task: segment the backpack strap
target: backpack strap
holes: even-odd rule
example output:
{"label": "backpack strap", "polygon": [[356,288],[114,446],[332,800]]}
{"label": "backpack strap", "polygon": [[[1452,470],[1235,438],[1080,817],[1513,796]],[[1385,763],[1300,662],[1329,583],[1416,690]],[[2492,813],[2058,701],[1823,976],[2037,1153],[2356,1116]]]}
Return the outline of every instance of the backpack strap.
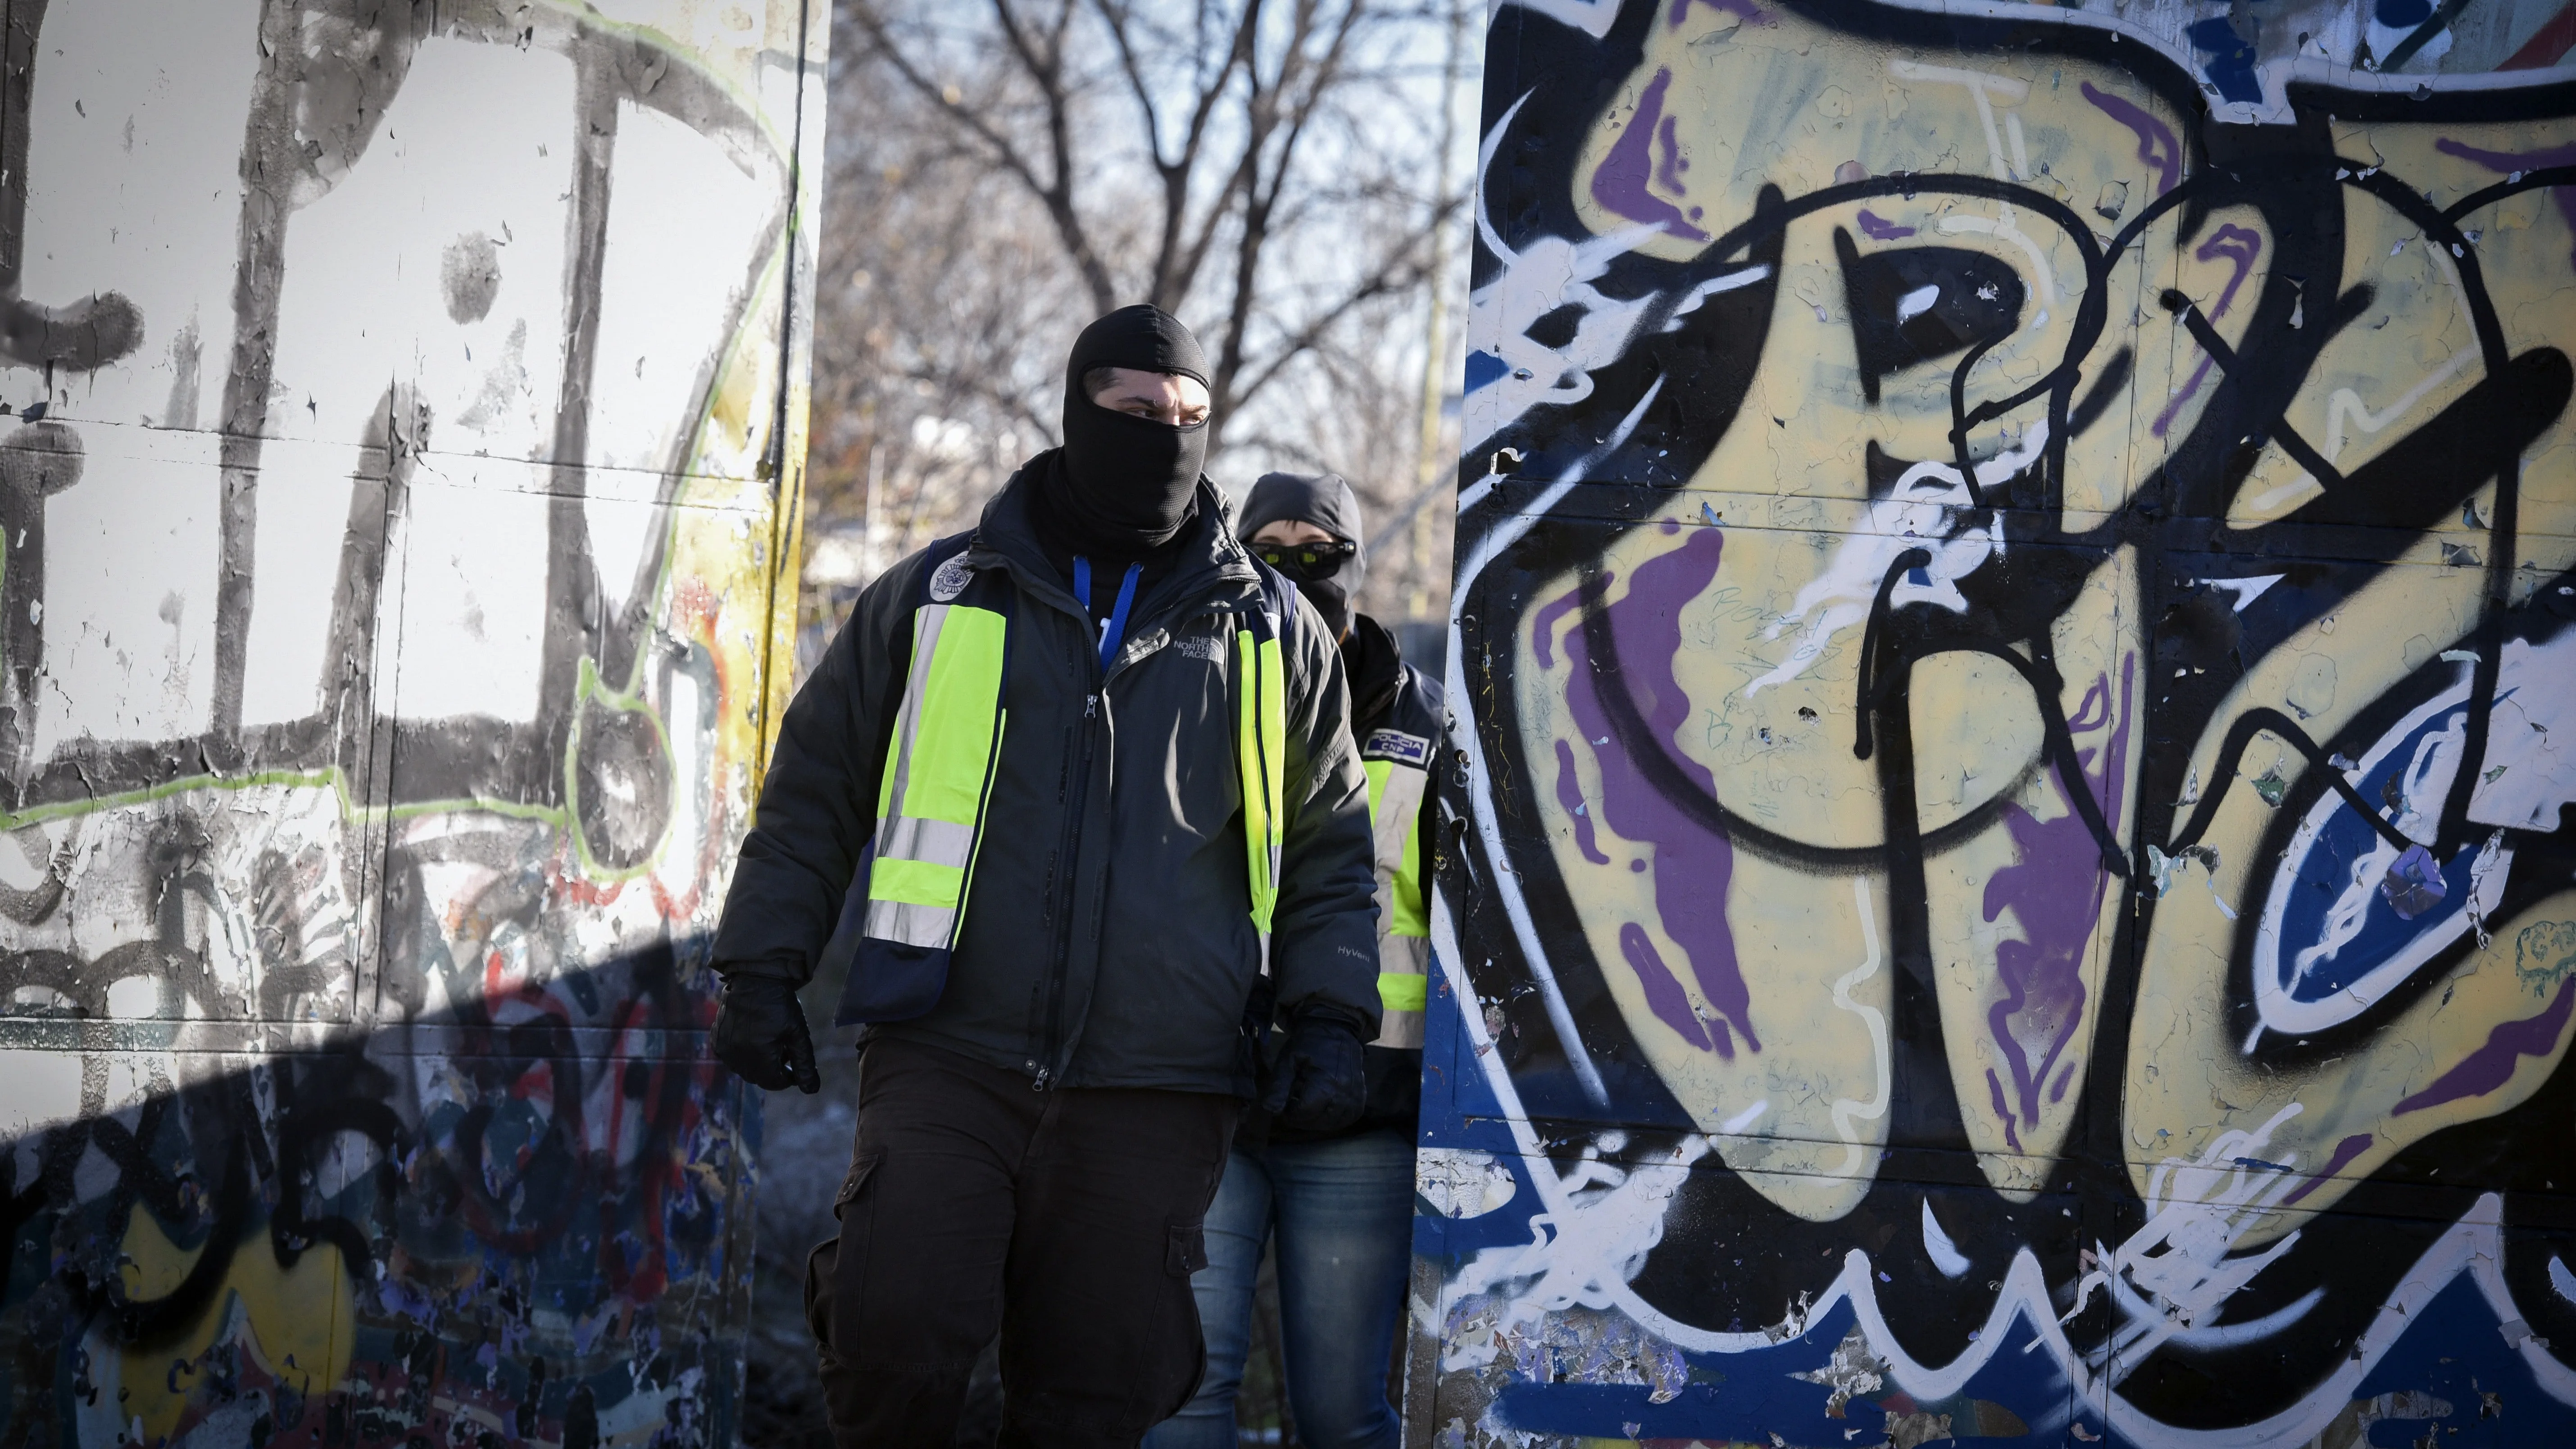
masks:
{"label": "backpack strap", "polygon": [[1273,628],[1280,642],[1283,655],[1293,655],[1297,645],[1298,614],[1296,608],[1297,596],[1295,586],[1282,575],[1246,548],[1243,553],[1256,571],[1264,607],[1275,622]]}

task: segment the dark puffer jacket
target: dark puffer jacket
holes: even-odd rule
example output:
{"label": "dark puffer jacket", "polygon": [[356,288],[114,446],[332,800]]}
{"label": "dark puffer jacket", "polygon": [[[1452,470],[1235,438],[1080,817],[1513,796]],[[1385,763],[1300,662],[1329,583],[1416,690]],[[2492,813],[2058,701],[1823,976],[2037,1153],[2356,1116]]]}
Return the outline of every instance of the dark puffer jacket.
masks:
{"label": "dark puffer jacket", "polygon": [[[1241,1022],[1261,961],[1249,900],[1230,682],[1236,610],[1260,607],[1259,567],[1231,536],[1221,495],[1207,482],[1171,569],[1137,604],[1104,684],[1091,620],[1031,531],[1025,498],[1041,454],[994,497],[962,558],[973,570],[1006,570],[1019,589],[1010,627],[1004,738],[964,921],[943,994],[926,1016],[866,1030],[947,1048],[1052,1085],[1253,1093]],[[876,579],[789,708],[718,928],[714,961],[721,972],[809,980],[871,834],[883,755],[901,693],[927,549]],[[1333,1006],[1374,1031],[1379,1013],[1371,835],[1364,774],[1351,738],[1343,662],[1311,606],[1283,629],[1287,716],[1284,856],[1270,962],[1282,1017],[1310,1003]]]}
{"label": "dark puffer jacket", "polygon": [[[1399,770],[1427,769],[1436,760],[1446,731],[1444,686],[1403,659],[1397,638],[1374,618],[1359,614],[1342,652],[1354,699],[1354,735],[1364,759],[1391,759]],[[1238,1141],[1292,1143],[1387,1130],[1413,1134],[1419,1114],[1423,1049],[1372,1044],[1365,1047],[1366,1104],[1360,1118],[1336,1133],[1305,1133],[1247,1119],[1248,1130]],[[1427,907],[1438,828],[1437,789],[1426,785],[1417,814],[1419,884]],[[1430,974],[1437,975],[1437,962],[1430,962]]]}

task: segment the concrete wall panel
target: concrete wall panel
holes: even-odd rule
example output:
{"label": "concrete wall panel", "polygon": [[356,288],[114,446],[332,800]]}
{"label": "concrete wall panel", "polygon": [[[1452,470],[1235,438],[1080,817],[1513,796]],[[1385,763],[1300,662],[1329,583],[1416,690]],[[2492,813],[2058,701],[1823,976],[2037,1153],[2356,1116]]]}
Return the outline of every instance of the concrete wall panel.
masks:
{"label": "concrete wall panel", "polygon": [[2576,891],[2568,887],[2576,772],[2555,740],[2576,725],[2576,425],[2566,344],[2576,333],[2576,22],[2558,5],[1843,4],[1836,0],[1530,0],[1496,7],[1489,32],[1461,502],[1436,1021],[1429,1054],[1410,1419],[1421,1442],[2115,1443],[2148,1446],[2550,1445],[2576,1438]]}
{"label": "concrete wall panel", "polygon": [[708,931],[783,689],[804,421],[825,13],[801,0],[556,4],[12,0],[0,96],[0,1196],[0,1442],[12,1444],[730,1444],[747,1310],[757,1102],[706,1056]]}

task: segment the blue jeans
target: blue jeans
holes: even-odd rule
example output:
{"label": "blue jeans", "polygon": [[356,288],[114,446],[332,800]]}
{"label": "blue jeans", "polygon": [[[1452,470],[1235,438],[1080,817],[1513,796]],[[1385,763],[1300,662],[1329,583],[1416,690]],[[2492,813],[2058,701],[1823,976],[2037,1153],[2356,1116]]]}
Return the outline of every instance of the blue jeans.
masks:
{"label": "blue jeans", "polygon": [[1145,1449],[1235,1449],[1235,1403],[1248,1351],[1255,1284],[1266,1238],[1277,1225],[1277,1271],[1289,1401],[1300,1441],[1317,1449],[1397,1449],[1401,1425],[1384,1392],[1409,1271],[1415,1155],[1409,1133],[1388,1129],[1312,1143],[1273,1144],[1258,1156],[1233,1152],[1206,1221],[1207,1265],[1192,1277],[1207,1351],[1206,1373],[1193,1400],[1144,1439]]}

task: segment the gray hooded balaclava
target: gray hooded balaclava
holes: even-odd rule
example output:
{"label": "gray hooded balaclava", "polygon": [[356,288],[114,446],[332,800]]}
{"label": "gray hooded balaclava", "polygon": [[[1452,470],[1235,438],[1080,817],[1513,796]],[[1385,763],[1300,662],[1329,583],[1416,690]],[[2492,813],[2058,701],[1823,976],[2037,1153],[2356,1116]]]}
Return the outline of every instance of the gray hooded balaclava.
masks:
{"label": "gray hooded balaclava", "polygon": [[[1343,540],[1356,544],[1364,542],[1364,527],[1359,502],[1347,481],[1338,475],[1273,472],[1261,476],[1247,494],[1237,524],[1238,537],[1247,539],[1270,523],[1285,521],[1310,523]],[[1326,576],[1311,579],[1283,570],[1324,616],[1338,636],[1349,628],[1353,602],[1365,581],[1366,557],[1364,549]]]}

